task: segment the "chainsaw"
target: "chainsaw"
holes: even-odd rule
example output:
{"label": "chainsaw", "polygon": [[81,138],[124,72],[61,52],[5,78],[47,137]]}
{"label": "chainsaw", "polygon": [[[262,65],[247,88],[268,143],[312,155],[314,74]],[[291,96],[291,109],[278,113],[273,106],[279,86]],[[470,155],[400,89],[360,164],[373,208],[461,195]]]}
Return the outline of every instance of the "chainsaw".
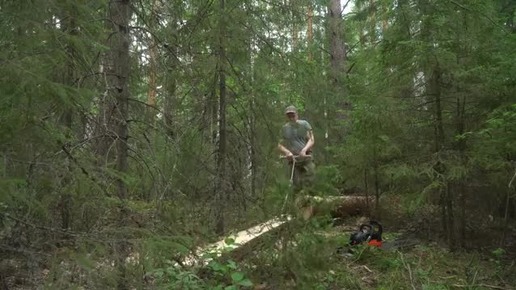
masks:
{"label": "chainsaw", "polygon": [[361,244],[367,244],[371,246],[382,247],[382,238],[383,228],[381,224],[375,221],[371,221],[367,224],[362,224],[359,228],[359,230],[351,234],[349,242],[349,246],[353,246]]}

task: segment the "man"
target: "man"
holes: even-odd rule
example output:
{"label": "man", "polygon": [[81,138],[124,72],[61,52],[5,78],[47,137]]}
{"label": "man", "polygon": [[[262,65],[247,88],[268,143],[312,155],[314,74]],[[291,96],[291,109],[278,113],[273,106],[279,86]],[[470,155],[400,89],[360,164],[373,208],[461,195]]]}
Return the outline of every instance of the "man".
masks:
{"label": "man", "polygon": [[285,111],[286,116],[288,120],[286,124],[282,127],[281,136],[281,140],[278,145],[278,149],[286,156],[291,166],[294,165],[294,172],[293,179],[294,193],[298,193],[303,189],[307,189],[312,185],[315,173],[315,165],[311,153],[315,142],[312,127],[306,120],[299,120],[297,109],[293,106],[288,106]]}

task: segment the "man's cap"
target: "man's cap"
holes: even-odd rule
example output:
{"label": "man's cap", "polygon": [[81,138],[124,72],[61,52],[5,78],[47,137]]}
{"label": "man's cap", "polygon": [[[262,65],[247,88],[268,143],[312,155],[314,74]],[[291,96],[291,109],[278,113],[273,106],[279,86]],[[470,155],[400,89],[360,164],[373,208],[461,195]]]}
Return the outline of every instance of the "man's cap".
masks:
{"label": "man's cap", "polygon": [[285,111],[285,114],[292,113],[297,113],[297,111],[296,107],[291,105],[292,106],[288,106]]}

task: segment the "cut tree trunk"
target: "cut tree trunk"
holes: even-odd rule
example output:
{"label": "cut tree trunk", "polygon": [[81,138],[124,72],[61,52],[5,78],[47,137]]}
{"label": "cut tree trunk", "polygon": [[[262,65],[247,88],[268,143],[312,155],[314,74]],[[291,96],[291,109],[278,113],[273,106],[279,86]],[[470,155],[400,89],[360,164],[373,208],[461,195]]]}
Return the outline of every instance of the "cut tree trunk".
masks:
{"label": "cut tree trunk", "polygon": [[[252,247],[271,234],[285,226],[295,219],[291,216],[287,215],[281,215],[265,222],[226,237],[215,243],[198,248],[192,255],[185,257],[182,261],[183,266],[203,266],[213,259],[225,255],[237,256],[241,257],[253,252],[247,247]],[[305,198],[312,203],[315,215],[328,212],[332,210],[336,210],[345,208],[350,211],[349,216],[356,215],[354,211],[363,205],[367,204],[366,196],[329,196],[325,197],[311,196]],[[305,207],[301,209],[304,210],[309,207]]]}

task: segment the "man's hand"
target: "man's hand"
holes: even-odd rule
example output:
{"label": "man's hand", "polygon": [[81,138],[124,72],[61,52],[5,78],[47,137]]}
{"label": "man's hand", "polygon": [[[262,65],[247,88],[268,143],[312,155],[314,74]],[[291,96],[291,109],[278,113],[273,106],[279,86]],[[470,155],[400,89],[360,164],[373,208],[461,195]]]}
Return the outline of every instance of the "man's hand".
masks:
{"label": "man's hand", "polygon": [[304,148],[302,151],[301,149],[299,156],[302,157],[306,156],[306,151]]}
{"label": "man's hand", "polygon": [[283,143],[281,141],[278,145],[278,149],[284,154],[286,159],[291,160],[293,159],[293,153],[281,144]]}

